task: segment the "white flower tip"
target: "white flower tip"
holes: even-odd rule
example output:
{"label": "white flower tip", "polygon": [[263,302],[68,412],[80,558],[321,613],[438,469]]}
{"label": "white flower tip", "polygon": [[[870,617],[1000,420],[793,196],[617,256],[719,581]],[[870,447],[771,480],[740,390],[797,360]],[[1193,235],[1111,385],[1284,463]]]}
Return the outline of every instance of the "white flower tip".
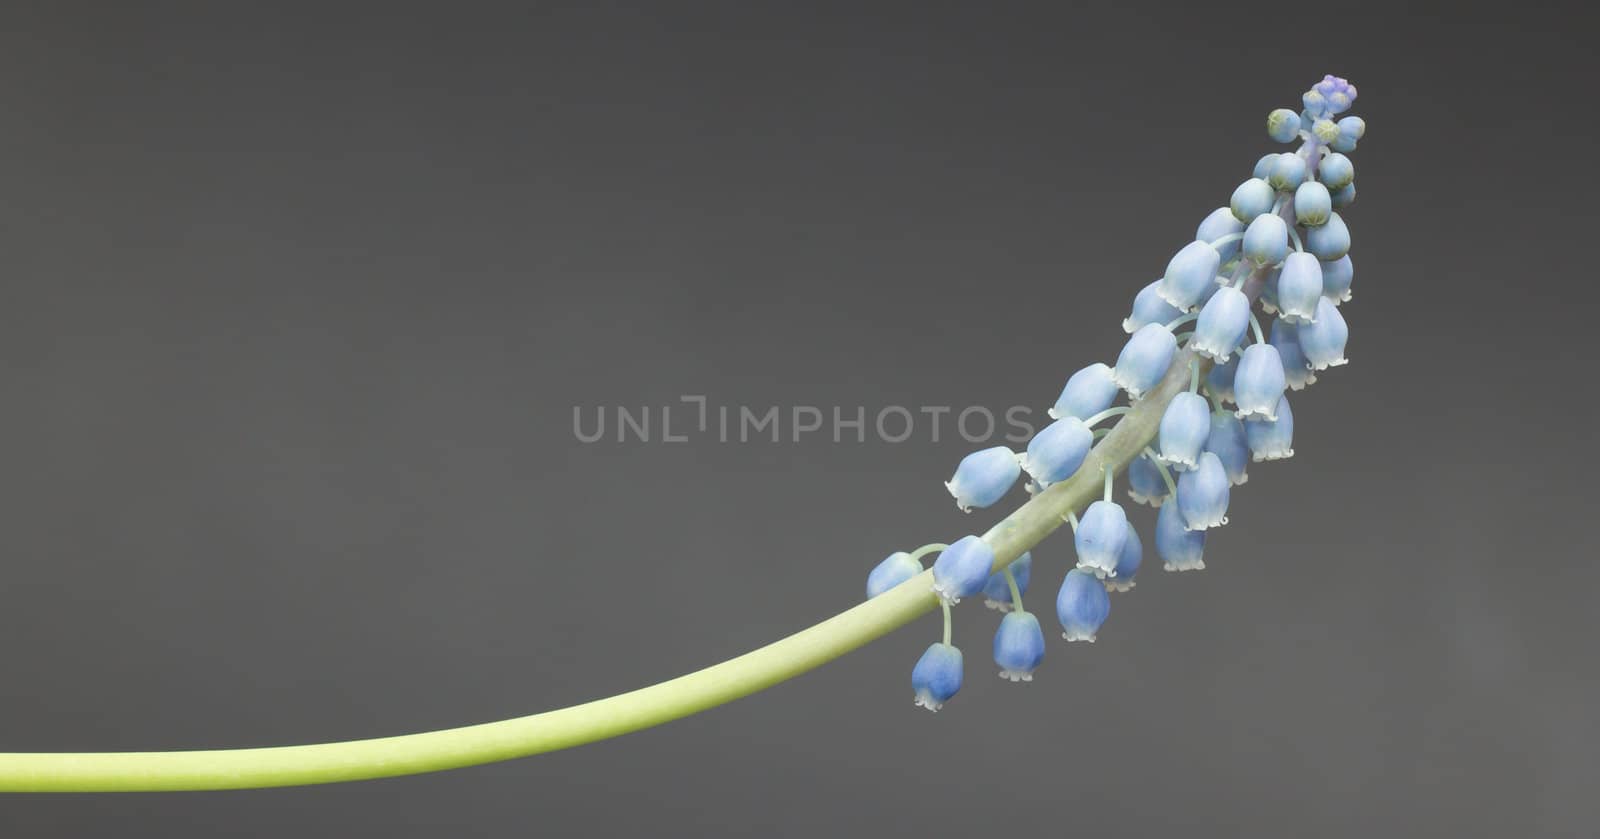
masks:
{"label": "white flower tip", "polygon": [[1130,318],[1125,318],[1122,322],[1122,327],[1127,334],[1133,334],[1142,325]]}
{"label": "white flower tip", "polygon": [[1031,682],[1033,677],[1031,671],[1016,671],[1008,669],[1004,669],[999,672],[1000,677],[1014,683],[1021,682]]}
{"label": "white flower tip", "polygon": [[925,691],[918,691],[914,699],[914,704],[919,707],[925,708],[931,712],[937,712],[943,707],[943,703],[935,699]]}
{"label": "white flower tip", "polygon": [[1094,644],[1096,636],[1091,632],[1084,632],[1080,630],[1067,630],[1062,633],[1062,637],[1069,642],[1077,642],[1082,641]]}
{"label": "white flower tip", "polygon": [[986,608],[1004,612],[1010,608],[1009,602],[1003,602],[990,598],[986,598],[984,604]]}
{"label": "white flower tip", "polygon": [[1056,407],[1052,407],[1047,409],[1046,413],[1049,418],[1053,420],[1057,420],[1061,418],[1061,416]]}
{"label": "white flower tip", "polygon": [[1124,593],[1132,590],[1136,584],[1134,580],[1125,580],[1109,579],[1104,581],[1104,585],[1108,591],[1120,593]]}
{"label": "white flower tip", "polygon": [[935,581],[931,586],[930,589],[942,602],[951,605],[959,604],[961,597],[945,590],[940,582]]}

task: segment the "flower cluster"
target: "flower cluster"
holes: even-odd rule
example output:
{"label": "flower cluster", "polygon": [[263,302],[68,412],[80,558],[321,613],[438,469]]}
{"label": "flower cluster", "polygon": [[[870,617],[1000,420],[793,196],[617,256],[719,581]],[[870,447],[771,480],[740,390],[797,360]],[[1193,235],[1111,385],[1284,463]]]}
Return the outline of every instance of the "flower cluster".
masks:
{"label": "flower cluster", "polygon": [[[1110,613],[1111,595],[1133,589],[1144,545],[1113,491],[1116,471],[1126,465],[1129,499],[1157,508],[1153,545],[1166,571],[1203,570],[1208,533],[1227,523],[1231,489],[1248,481],[1247,464],[1292,457],[1293,417],[1287,391],[1301,391],[1326,369],[1344,364],[1348,330],[1339,306],[1351,299],[1350,234],[1340,213],[1355,199],[1354,168],[1348,156],[1366,131],[1360,117],[1344,116],[1358,93],[1346,80],[1329,75],[1302,96],[1302,110],[1278,109],[1268,114],[1267,133],[1275,142],[1299,144],[1297,150],[1264,155],[1227,203],[1202,219],[1192,240],[1172,255],[1160,277],[1139,290],[1122,328],[1129,336],[1114,364],[1094,363],[1070,375],[1049,414],[1052,419],[1020,453],[999,445],[962,458],[946,486],[962,512],[997,505],[1026,474],[1025,489],[1035,496],[1089,468],[1103,476],[1103,497],[1062,516],[1072,526],[1076,563],[1064,576],[1056,597],[1056,616],[1065,640],[1093,642]],[[1001,558],[985,536],[968,535],[950,544],[891,554],[868,575],[869,599],[925,574],[921,557],[936,552],[930,586],[944,609],[944,640],[929,647],[912,670],[915,703],[936,711],[960,690],[963,674],[963,653],[951,643],[951,605],[982,593],[988,606],[1005,612],[993,641],[993,657],[1003,679],[1028,682],[1046,653],[1043,627],[1022,602],[1034,573],[1032,554]],[[1093,455],[1106,419],[1131,414],[1124,421],[1159,417],[1159,422],[1130,423],[1130,432],[1145,436],[1122,461]],[[1171,378],[1187,370],[1187,391]],[[1256,311],[1273,319],[1265,329]]]}

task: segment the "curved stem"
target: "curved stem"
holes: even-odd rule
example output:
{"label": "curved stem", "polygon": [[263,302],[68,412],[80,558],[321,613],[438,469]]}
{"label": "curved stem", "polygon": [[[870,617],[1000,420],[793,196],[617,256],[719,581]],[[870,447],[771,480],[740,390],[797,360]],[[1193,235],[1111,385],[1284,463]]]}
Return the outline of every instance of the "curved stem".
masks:
{"label": "curved stem", "polygon": [[1020,612],[1024,610],[1022,603],[1022,596],[1011,567],[1008,565],[1004,570],[1004,574],[1009,587],[1014,611]]}
{"label": "curved stem", "polygon": [[[579,746],[669,722],[763,690],[844,655],[930,612],[939,601],[931,592],[931,569],[868,601],[778,641],[735,658],[677,678],[623,694],[557,710],[496,722],[392,737],[285,747],[153,752],[0,754],[0,792],[112,792],[241,789],[328,783],[408,775],[483,764]],[[1148,448],[1169,401],[1188,384],[1190,364],[1201,365],[1202,376],[1211,362],[1182,349],[1159,382],[1091,450],[1075,474],[1037,494],[983,535],[996,554],[991,573],[1005,568],[1099,496],[1102,484]],[[1266,270],[1257,269],[1245,289],[1252,299]],[[931,544],[918,552],[941,549]],[[1171,476],[1162,470],[1171,491]]]}

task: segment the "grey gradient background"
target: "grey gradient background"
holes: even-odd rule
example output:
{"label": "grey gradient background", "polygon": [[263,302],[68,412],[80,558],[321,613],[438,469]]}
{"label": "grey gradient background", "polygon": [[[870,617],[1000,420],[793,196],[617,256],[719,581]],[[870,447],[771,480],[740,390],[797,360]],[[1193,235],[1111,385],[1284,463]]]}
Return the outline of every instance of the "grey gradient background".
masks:
{"label": "grey gradient background", "polygon": [[[956,633],[969,654],[968,687],[937,717],[911,707],[906,673],[938,628],[932,617],[792,683],[701,716],[578,750],[444,774],[310,789],[145,796],[23,796],[0,799],[0,824],[10,836],[980,835],[1279,836],[1589,836],[1599,818],[1594,607],[1593,394],[1594,72],[1579,21],[1520,7],[1477,20],[1307,9],[1034,7],[552,6],[513,10],[99,4],[9,6],[0,40],[0,370],[4,371],[1,747],[18,752],[255,746],[385,735],[515,716],[614,693],[721,661],[855,603],[866,569],[888,551],[987,527],[995,515],[957,513],[939,483],[967,446],[948,436],[936,444],[578,444],[571,406],[668,403],[689,392],[731,405],[1049,405],[1068,371],[1116,354],[1126,302],[1268,149],[1262,118],[1329,70],[1354,79],[1371,132],[1357,153],[1352,361],[1297,400],[1296,459],[1255,469],[1199,575],[1146,574],[1092,647],[1054,643],[1034,685],[1004,685],[986,661],[993,615],[964,607]],[[1052,591],[1071,550],[1059,536],[1038,552],[1040,592]]]}

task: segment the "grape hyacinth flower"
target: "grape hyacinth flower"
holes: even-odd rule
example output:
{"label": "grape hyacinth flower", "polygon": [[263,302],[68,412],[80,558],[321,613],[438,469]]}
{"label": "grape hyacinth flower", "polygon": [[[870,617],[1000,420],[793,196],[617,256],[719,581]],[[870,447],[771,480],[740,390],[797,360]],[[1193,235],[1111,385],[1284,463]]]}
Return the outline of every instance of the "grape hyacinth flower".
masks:
{"label": "grape hyacinth flower", "polygon": [[1134,459],[1129,465],[1127,474],[1129,483],[1128,496],[1136,503],[1159,508],[1169,492],[1158,465],[1148,456],[1143,455]]}
{"label": "grape hyacinth flower", "polygon": [[983,589],[986,607],[1000,611],[1010,610],[1013,606],[1010,583],[1007,578],[1008,569],[1016,583],[1019,594],[1026,594],[1031,580],[1032,557],[1030,553],[1025,552],[1005,569],[991,574]]}
{"label": "grape hyacinth flower", "polygon": [[1234,381],[1234,400],[1237,407],[1236,415],[1241,419],[1256,417],[1272,418],[1274,409],[1287,386],[1283,365],[1277,350],[1269,344],[1254,343],[1242,354]]}
{"label": "grape hyacinth flower", "polygon": [[1356,185],[1352,182],[1347,184],[1342,188],[1332,193],[1331,198],[1331,205],[1334,210],[1342,209],[1353,203],[1356,197]]}
{"label": "grape hyacinth flower", "polygon": [[912,678],[915,705],[936,712],[961,690],[963,675],[963,658],[959,649],[947,643],[931,644],[913,667]]}
{"label": "grape hyacinth flower", "polygon": [[1190,530],[1176,504],[1168,504],[1163,506],[1158,514],[1155,532],[1155,540],[1158,555],[1162,558],[1164,571],[1179,572],[1204,569],[1203,555],[1206,537],[1206,530]]}
{"label": "grape hyacinth flower", "polygon": [[1261,215],[1250,223],[1244,235],[1242,250],[1245,257],[1259,266],[1276,264],[1283,261],[1288,253],[1289,245],[1287,225],[1281,216],[1269,213]]}
{"label": "grape hyacinth flower", "polygon": [[1119,389],[1112,376],[1112,369],[1103,363],[1095,363],[1076,372],[1069,378],[1055,404],[1047,413],[1051,419],[1059,420],[1070,417],[1085,420],[1109,408],[1116,397]]}
{"label": "grape hyacinth flower", "polygon": [[1250,300],[1241,290],[1231,287],[1220,287],[1199,313],[1194,336],[1187,346],[1198,354],[1217,361],[1226,362],[1243,339],[1248,328],[1250,313]]}
{"label": "grape hyacinth flower", "polygon": [[1127,537],[1114,572],[1103,580],[1104,585],[1109,592],[1128,592],[1136,585],[1135,577],[1142,562],[1142,543],[1136,529],[1129,523],[1127,530]]}
{"label": "grape hyacinth flower", "polygon": [[1326,223],[1333,209],[1331,193],[1323,183],[1313,181],[1300,184],[1295,193],[1293,205],[1297,222],[1308,227],[1313,227]]}
{"label": "grape hyacinth flower", "polygon": [[1132,334],[1145,325],[1154,324],[1164,324],[1173,320],[1181,315],[1182,311],[1163,299],[1160,293],[1161,280],[1156,280],[1145,286],[1136,296],[1130,314],[1123,321],[1123,328],[1126,333]]}
{"label": "grape hyacinth flower", "polygon": [[1319,371],[1346,364],[1345,351],[1348,335],[1348,326],[1337,308],[1327,297],[1319,298],[1316,321],[1299,327],[1298,334],[1299,345],[1312,368]]}
{"label": "grape hyacinth flower", "polygon": [[1213,365],[1206,378],[1206,390],[1222,401],[1230,402],[1234,401],[1234,383],[1238,368],[1239,358],[1235,355],[1225,362],[1221,362]]}
{"label": "grape hyacinth flower", "polygon": [[1177,308],[1186,310],[1198,304],[1213,287],[1221,262],[1220,253],[1207,242],[1196,240],[1183,247],[1170,259],[1157,290],[1160,299]]}
{"label": "grape hyacinth flower", "polygon": [[1112,380],[1129,394],[1130,398],[1137,399],[1157,384],[1165,373],[1176,353],[1176,341],[1171,331],[1163,325],[1149,324],[1142,327],[1131,336],[1120,353],[1112,374]]}
{"label": "grape hyacinth flower", "polygon": [[1295,140],[1299,133],[1301,126],[1299,115],[1292,110],[1285,108],[1279,108],[1269,113],[1267,123],[1269,137],[1278,143],[1289,143]]}
{"label": "grape hyacinth flower", "polygon": [[1324,282],[1323,295],[1336,306],[1343,302],[1347,302],[1352,298],[1351,285],[1353,277],[1353,265],[1350,256],[1346,255],[1336,260],[1321,263],[1322,274]]}
{"label": "grape hyacinth flower", "polygon": [[1294,191],[1307,177],[1307,161],[1297,154],[1285,152],[1278,155],[1267,176],[1267,183],[1276,191]]}
{"label": "grape hyacinth flower", "polygon": [[1290,323],[1302,323],[1314,320],[1318,304],[1322,300],[1324,284],[1321,264],[1315,256],[1309,253],[1298,252],[1289,255],[1285,258],[1280,272],[1277,289],[1278,307],[1281,319]]}
{"label": "grape hyacinth flower", "polygon": [[1305,249],[1323,261],[1331,261],[1339,259],[1348,253],[1351,243],[1349,230],[1338,212],[1331,212],[1326,223],[1320,226],[1308,228],[1304,240]]}
{"label": "grape hyacinth flower", "polygon": [[1229,412],[1220,410],[1211,414],[1211,425],[1204,450],[1216,456],[1226,472],[1230,485],[1237,486],[1246,483],[1248,479],[1246,470],[1250,454],[1243,422]]}
{"label": "grape hyacinth flower", "polygon": [[1338,192],[1353,182],[1355,174],[1353,163],[1343,154],[1335,152],[1328,155],[1321,160],[1317,172],[1318,178],[1333,194]]}
{"label": "grape hyacinth flower", "polygon": [[886,558],[869,573],[867,584],[867,598],[871,599],[922,573],[923,567],[919,561],[906,552],[896,552]]}
{"label": "grape hyacinth flower", "polygon": [[1284,372],[1285,382],[1290,389],[1298,391],[1316,382],[1316,378],[1300,344],[1298,336],[1300,327],[1280,319],[1275,321],[1272,327],[1269,342],[1278,352]]}
{"label": "grape hyacinth flower", "polygon": [[1216,453],[1206,452],[1201,455],[1199,467],[1180,474],[1177,484],[1176,506],[1183,515],[1186,527],[1191,530],[1203,530],[1227,524],[1226,513],[1230,498],[1230,480]]}
{"label": "grape hyacinth flower", "polygon": [[973,507],[986,508],[999,501],[1021,475],[1021,466],[1017,454],[1005,446],[996,446],[969,454],[960,462],[954,476],[944,484],[963,512],[970,512]]}
{"label": "grape hyacinth flower", "polygon": [[1077,558],[1077,567],[1092,572],[1098,577],[1113,573],[1126,537],[1127,517],[1121,506],[1107,499],[1091,503],[1073,532]]}
{"label": "grape hyacinth flower", "polygon": [[1075,569],[1068,572],[1058,593],[1057,602],[1057,615],[1063,630],[1063,638],[1070,642],[1085,641],[1093,643],[1110,610],[1110,600],[1104,585],[1093,575],[1080,569]]}
{"label": "grape hyacinth flower", "polygon": [[1365,135],[1365,122],[1360,117],[1351,116],[1340,119],[1337,124],[1338,136],[1330,143],[1335,152],[1345,153],[1351,152],[1356,149],[1359,140]]}
{"label": "grape hyacinth flower", "polygon": [[1330,115],[1336,115],[1342,113],[1350,108],[1357,96],[1357,89],[1345,79],[1331,75],[1326,75],[1323,80],[1315,85],[1313,89],[1323,100],[1327,104],[1324,113]]}
{"label": "grape hyacinth flower", "polygon": [[1192,392],[1178,393],[1167,406],[1158,429],[1158,436],[1161,460],[1178,472],[1196,468],[1210,430],[1210,408],[1204,397]]}
{"label": "grape hyacinth flower", "polygon": [[1033,437],[1021,459],[1021,468],[1027,472],[1040,489],[1071,476],[1083,462],[1093,442],[1093,433],[1083,421],[1074,416],[1052,422]]}
{"label": "grape hyacinth flower", "polygon": [[1252,460],[1258,462],[1285,459],[1293,457],[1293,417],[1287,397],[1281,397],[1272,419],[1260,418],[1245,419],[1244,424],[1247,441],[1252,454]]}
{"label": "grape hyacinth flower", "polygon": [[940,553],[933,566],[934,580],[931,590],[943,601],[950,604],[959,603],[960,599],[977,593],[982,590],[991,573],[995,558],[993,548],[978,536],[968,535],[946,548]]}
{"label": "grape hyacinth flower", "polygon": [[1045,643],[1042,629],[1036,617],[1031,613],[1024,611],[1012,611],[1003,618],[993,640],[993,658],[1000,667],[1000,677],[1012,682],[1027,682],[1032,680],[1034,671],[1042,661],[1045,653]]}
{"label": "grape hyacinth flower", "polygon": [[[1222,207],[1215,210],[1205,218],[1197,228],[1195,238],[1200,241],[1211,243],[1217,249],[1221,264],[1229,263],[1238,253],[1241,245],[1236,236],[1244,231],[1244,225],[1235,217],[1230,207]],[[1164,323],[1174,319],[1175,314],[1160,321]]]}
{"label": "grape hyacinth flower", "polygon": [[[1243,224],[1250,224],[1257,218],[1271,212],[1276,198],[1276,192],[1266,179],[1266,174],[1257,174],[1256,176],[1241,183],[1234,191],[1230,199],[1230,210],[1236,220]],[[1262,161],[1268,165],[1267,174],[1276,162],[1277,155],[1270,155]]]}

